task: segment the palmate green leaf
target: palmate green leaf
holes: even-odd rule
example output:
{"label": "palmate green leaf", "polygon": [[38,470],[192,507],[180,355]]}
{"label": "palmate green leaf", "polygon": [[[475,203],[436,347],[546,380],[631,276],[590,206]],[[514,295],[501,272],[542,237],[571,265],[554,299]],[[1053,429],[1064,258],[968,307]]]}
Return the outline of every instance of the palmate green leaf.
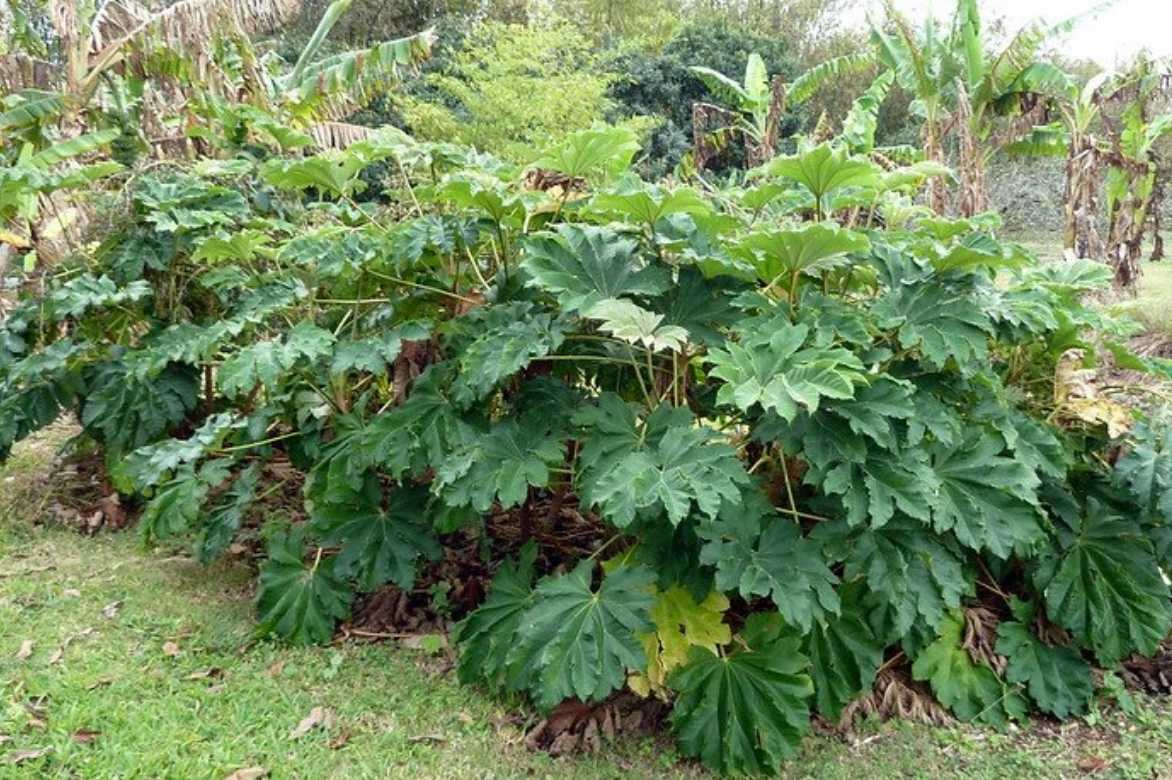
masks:
{"label": "palmate green leaf", "polygon": [[779,157],[769,163],[765,169],[767,175],[784,177],[793,180],[810,191],[819,201],[833,191],[847,187],[870,187],[876,185],[881,170],[877,165],[863,158],[852,157],[843,150],[837,149],[828,144],[823,144],[808,151],[796,155]]}
{"label": "palmate green leaf", "polygon": [[828,401],[814,417],[821,418],[830,415],[843,419],[853,433],[865,437],[884,449],[894,452],[899,452],[899,422],[915,418],[917,410],[913,398],[916,388],[909,382],[901,381],[885,375],[880,375],[868,384],[857,388],[853,398]]}
{"label": "palmate green leaf", "polygon": [[823,399],[845,399],[853,397],[856,385],[865,383],[864,366],[852,352],[841,348],[802,347],[810,330],[806,325],[790,326],[779,324],[772,332],[765,331],[742,339],[739,343],[729,343],[724,350],[712,350],[707,357],[714,366],[709,375],[725,382],[718,391],[717,402],[748,411],[756,404],[790,422],[797,416],[799,405],[814,413]]}
{"label": "palmate green leaf", "polygon": [[361,590],[372,591],[389,581],[407,591],[414,586],[418,562],[422,558],[433,560],[439,557],[441,549],[431,530],[431,525],[425,511],[427,504],[427,490],[423,488],[398,487],[392,490],[384,510],[381,483],[372,475],[367,475],[361,490],[352,494],[345,500],[322,503],[313,507],[311,525],[324,544],[341,546],[333,568],[337,574],[354,578]]}
{"label": "palmate green leaf", "polygon": [[691,340],[709,346],[717,346],[726,340],[721,330],[728,327],[739,318],[740,314],[732,305],[732,294],[739,288],[720,279],[706,280],[700,271],[692,267],[685,267],[680,269],[677,281],[669,290],[649,301],[646,307],[664,316],[661,324],[679,327],[687,332]]}
{"label": "palmate green leaf", "polygon": [[229,475],[228,463],[214,459],[197,468],[191,463],[185,464],[178,469],[172,479],[158,486],[151,500],[146,504],[139,522],[139,532],[142,538],[147,541],[169,537],[185,533],[195,528],[209,491],[227,479]]}
{"label": "palmate green leaf", "polygon": [[687,330],[675,325],[661,325],[663,315],[649,311],[626,299],[604,299],[590,306],[584,313],[589,318],[601,320],[600,329],[616,338],[634,345],[638,345],[655,352],[664,350],[681,351],[688,338]]}
{"label": "palmate green leaf", "polygon": [[591,586],[596,562],[589,559],[582,561],[568,574],[543,578],[535,590],[536,602],[521,617],[518,646],[531,655],[534,666],[530,688],[537,703],[544,709],[549,709],[565,699],[575,697],[583,702],[598,701],[624,685],[629,671],[645,671],[646,657],[637,635],[653,630],[650,614],[656,577],[647,567],[620,568],[605,575],[596,591]]}
{"label": "palmate green leaf", "polygon": [[1160,418],[1138,422],[1131,431],[1131,447],[1115,464],[1114,480],[1116,484],[1127,490],[1134,499],[1149,522],[1172,526],[1172,421]]}
{"label": "palmate green leaf", "polygon": [[317,555],[308,565],[304,559],[304,539],[307,526],[299,525],[270,539],[267,559],[260,569],[257,605],[259,618],[258,633],[262,635],[275,634],[295,644],[325,644],[332,638],[336,621],[347,617],[353,594],[337,571],[336,558]]}
{"label": "palmate green leaf", "polygon": [[199,392],[198,377],[191,368],[177,364],[171,365],[155,378],[140,379],[128,374],[125,364],[120,361],[111,361],[98,367],[89,378],[89,389],[81,409],[81,424],[101,440],[108,456],[116,457],[156,440],[184,420],[195,407]]}
{"label": "palmate green leaf", "polygon": [[[722,773],[775,773],[782,759],[793,754],[809,727],[809,699],[813,693],[813,685],[807,673],[808,661],[801,653],[798,641],[792,638],[771,638],[748,643],[750,647],[721,656],[701,647],[691,647],[688,663],[668,677],[668,684],[678,695],[672,709],[671,723],[683,753],[700,758],[707,767]],[[756,619],[764,616],[759,613],[751,617],[745,633],[751,630]]]}
{"label": "palmate green leaf", "polygon": [[646,183],[636,177],[624,177],[615,187],[608,191],[595,195],[590,204],[591,210],[619,214],[634,222],[653,227],[660,219],[675,214],[707,214],[712,212],[712,205],[693,189],[685,187],[670,190],[659,185]]}
{"label": "palmate green leaf", "polygon": [[879,327],[897,330],[900,346],[906,349],[919,349],[930,367],[943,369],[951,357],[965,373],[971,373],[987,361],[988,341],[993,330],[988,317],[967,293],[938,284],[927,283],[913,286],[905,285],[891,291],[877,302],[873,308]]}
{"label": "palmate green leaf", "polygon": [[870,250],[870,241],[865,235],[834,225],[822,223],[810,223],[800,228],[787,230],[761,230],[751,233],[739,241],[737,248],[756,269],[759,280],[768,285],[773,285],[783,280],[795,279],[801,273],[812,274],[847,262],[846,254],[865,253]]}
{"label": "palmate green leaf", "polygon": [[267,182],[273,186],[282,189],[297,190],[316,189],[324,194],[340,197],[351,195],[366,185],[357,176],[367,162],[357,157],[343,153],[328,153],[301,159],[273,159],[264,165],[261,172]]}
{"label": "palmate green leaf", "polygon": [[270,238],[264,231],[253,229],[247,229],[225,236],[212,235],[202,240],[192,255],[192,262],[208,261],[215,263],[226,261],[246,262],[252,260],[256,255],[269,248]]}
{"label": "palmate green leaf", "polygon": [[232,413],[220,413],[211,416],[186,439],[169,439],[139,448],[130,453],[111,470],[111,479],[120,490],[127,493],[144,490],[158,484],[179,467],[198,461],[219,444],[228,433],[244,424]]}
{"label": "palmate green leaf", "polygon": [[135,280],[120,288],[110,277],[104,275],[97,277],[90,274],[84,274],[73,278],[50,293],[48,299],[53,318],[59,320],[68,317],[79,318],[90,310],[138,302],[153,295],[152,287],[144,280]]}
{"label": "palmate green leaf", "polygon": [[1043,538],[1037,490],[1041,482],[1036,472],[1021,461],[1004,455],[1004,445],[1000,438],[980,430],[969,432],[957,447],[935,443],[929,447],[936,490],[932,506],[932,523],[940,531],[953,531],[961,543],[975,550],[986,550],[1001,558],[1007,558],[1013,551],[1024,552]]}
{"label": "palmate green leaf", "polygon": [[840,612],[840,599],[835,589],[838,579],[828,567],[817,544],[804,537],[795,522],[776,517],[763,520],[758,506],[744,506],[730,502],[725,504],[718,519],[701,523],[698,533],[705,542],[700,554],[700,563],[716,567],[716,588],[726,592],[737,591],[748,600],[757,596],[770,597],[785,620],[805,632],[815,623]]}
{"label": "palmate green leaf", "polygon": [[942,621],[937,639],[922,650],[915,658],[911,673],[916,680],[929,682],[936,697],[961,721],[1003,727],[1011,720],[1025,718],[1027,707],[1024,697],[1016,690],[1010,687],[988,666],[974,662],[962,645],[964,618],[960,612],[952,612]]}
{"label": "palmate green leaf", "polygon": [[1063,719],[1086,712],[1094,692],[1091,669],[1078,652],[1069,647],[1055,647],[1044,644],[1032,634],[1025,622],[1005,621],[998,626],[996,652],[1008,658],[1005,673],[1008,683],[1025,685],[1030,697],[1041,710]]}
{"label": "palmate green leaf", "polygon": [[563,310],[568,312],[585,311],[601,300],[619,298],[625,295],[656,295],[667,290],[669,281],[665,268],[643,264],[636,254],[636,241],[622,237],[610,229],[590,226],[559,225],[555,231],[535,234],[525,242],[522,266],[531,277],[528,284],[554,294]]}
{"label": "palmate green leaf", "polygon": [[810,674],[814,682],[816,707],[822,716],[833,721],[838,719],[847,705],[860,695],[871,690],[878,670],[882,664],[884,644],[876,637],[866,619],[866,604],[862,601],[860,589],[854,588],[849,596],[844,596],[842,614],[825,617],[824,621],[814,622],[805,638],[804,650],[810,659]]}
{"label": "palmate green leaf", "polygon": [[501,382],[516,374],[535,360],[555,352],[564,341],[569,325],[566,318],[539,309],[531,304],[518,302],[512,304],[478,309],[467,317],[476,336],[456,356],[458,371],[452,390],[454,399],[465,406],[487,397]]}
{"label": "palmate green leaf", "polygon": [[195,547],[198,560],[204,565],[209,565],[227,549],[244,518],[245,513],[254,501],[259,480],[260,470],[259,464],[253,463],[238,474],[231,485],[208,512],[203,529]]}
{"label": "palmate green leaf", "polygon": [[163,233],[187,233],[211,227],[226,227],[247,216],[250,207],[241,193],[186,174],[169,173],[164,175],[143,177],[134,193],[136,205],[143,215],[142,219]]}
{"label": "palmate green leaf", "polygon": [[880,528],[899,512],[926,521],[931,515],[931,508],[936,482],[921,453],[905,449],[892,452],[869,452],[863,461],[855,462],[841,462],[828,469],[812,469],[805,481],[816,483],[820,481],[822,490],[829,495],[841,496],[848,522],[853,525],[867,524],[872,528]]}
{"label": "palmate green leaf", "polygon": [[303,359],[311,362],[330,353],[335,338],[333,334],[307,321],[301,321],[289,331],[284,341],[261,341],[248,345],[226,360],[220,368],[218,376],[221,391],[232,399],[251,392],[258,386],[274,388],[285,373]]}
{"label": "palmate green leaf", "polygon": [[343,375],[351,371],[359,371],[377,375],[383,373],[389,365],[393,364],[400,352],[404,340],[415,341],[426,339],[430,333],[430,323],[423,321],[409,321],[377,335],[359,339],[342,340],[337,342],[334,349],[330,367],[331,374],[337,376]]}
{"label": "palmate green leaf", "polygon": [[733,451],[714,430],[694,426],[689,410],[662,406],[642,420],[633,407],[612,394],[603,394],[598,405],[585,408],[576,414],[573,423],[583,429],[575,484],[584,504],[596,508],[607,521],[620,528],[628,527],[639,514],[665,513],[672,525],[679,525],[695,504],[703,514],[715,518],[723,500],[739,500],[740,487],[750,479]]}
{"label": "palmate green leaf", "polygon": [[1172,613],[1169,590],[1159,570],[1152,543],[1137,524],[1112,515],[1108,509],[1091,500],[1080,517],[1073,518],[1072,533],[1062,540],[1061,553],[1043,560],[1036,576],[1037,583],[1044,595],[1047,614],[1092,650],[1102,664],[1112,665],[1133,652],[1151,655],[1172,628]]}
{"label": "palmate green leaf", "polygon": [[518,419],[507,419],[473,438],[464,448],[448,454],[446,462],[437,465],[434,489],[448,505],[453,507],[470,506],[478,512],[487,513],[496,501],[503,510],[524,503],[530,487],[546,487],[551,479],[550,469],[561,466],[565,459],[565,444],[555,434],[553,427],[558,421],[532,414]]}
{"label": "palmate green leaf", "polygon": [[611,177],[627,169],[639,147],[636,134],[627,127],[606,127],[577,131],[547,150],[532,164],[536,167],[556,171],[574,178]]}
{"label": "palmate green leaf", "polygon": [[533,604],[535,596],[533,588],[534,568],[537,551],[536,543],[530,541],[520,551],[515,561],[504,561],[491,582],[487,597],[481,605],[453,627],[452,639],[459,652],[457,672],[462,683],[484,681],[494,690],[502,689],[506,681],[510,656],[513,652],[522,618]]}
{"label": "palmate green leaf", "polygon": [[919,619],[936,630],[949,611],[959,608],[962,598],[971,591],[970,579],[965,574],[961,549],[951,538],[937,535],[922,523],[902,515],[898,515],[878,529],[853,528],[842,520],[819,524],[810,537],[822,544],[826,555],[833,560],[844,562],[843,577],[849,581],[863,577],[871,594],[891,609],[892,635],[883,637],[886,641],[902,638]]}

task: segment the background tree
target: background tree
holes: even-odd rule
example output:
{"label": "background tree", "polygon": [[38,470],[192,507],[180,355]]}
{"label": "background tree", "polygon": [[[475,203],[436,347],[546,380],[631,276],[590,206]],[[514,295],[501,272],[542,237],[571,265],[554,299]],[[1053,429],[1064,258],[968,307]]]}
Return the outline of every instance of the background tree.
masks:
{"label": "background tree", "polygon": [[1143,244],[1159,191],[1157,145],[1161,139],[1172,133],[1172,112],[1168,112],[1166,98],[1172,77],[1167,62],[1157,62],[1142,55],[1104,96],[1103,124],[1107,137],[1105,190],[1108,226],[1106,254],[1115,271],[1115,287],[1133,292],[1139,276]]}

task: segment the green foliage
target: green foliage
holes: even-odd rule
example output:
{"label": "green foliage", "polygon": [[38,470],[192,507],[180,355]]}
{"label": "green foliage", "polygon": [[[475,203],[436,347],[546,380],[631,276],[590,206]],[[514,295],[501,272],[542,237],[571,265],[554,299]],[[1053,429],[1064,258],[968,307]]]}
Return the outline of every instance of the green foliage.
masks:
{"label": "green foliage", "polygon": [[454,627],[451,639],[461,648],[459,659],[458,672],[461,682],[470,683],[482,680],[499,689],[504,687],[510,667],[510,656],[514,654],[515,639],[523,617],[534,602],[533,586],[536,545],[530,542],[522,550],[516,560],[503,563],[494,578],[487,596],[482,605]]}
{"label": "green foliage", "polygon": [[388,582],[409,591],[414,585],[418,559],[423,558],[438,558],[440,551],[425,514],[426,494],[417,489],[397,488],[392,491],[385,510],[382,505],[383,495],[377,479],[368,475],[361,490],[341,500],[336,500],[313,507],[312,528],[325,544],[341,546],[333,568],[338,575],[353,578],[362,590],[371,591]]}
{"label": "green foliage", "polygon": [[[1041,710],[1060,718],[1085,713],[1094,692],[1090,668],[1077,652],[1069,647],[1056,647],[1047,645],[1031,633],[1028,626],[1024,622],[1005,621],[998,628],[997,653],[1007,657],[1006,678],[1009,683],[1025,685],[1030,697]],[[1022,616],[1028,620],[1032,611],[1027,607],[1021,610]]]}
{"label": "green foliage", "polygon": [[685,754],[699,757],[709,767],[722,773],[775,773],[781,760],[794,752],[809,723],[808,701],[814,690],[807,672],[808,659],[801,654],[797,640],[778,636],[777,626],[768,626],[764,615],[756,615],[744,631],[744,646],[721,657],[702,647],[691,649],[688,662],[669,678],[669,685],[679,693],[672,712],[672,724]]}
{"label": "green foliage", "polygon": [[771,334],[767,332],[749,335],[740,343],[730,343],[726,351],[713,350],[709,357],[715,366],[711,375],[724,381],[717,397],[717,401],[747,411],[757,405],[791,422],[798,413],[799,405],[810,412],[817,411],[821,399],[849,399],[853,397],[855,385],[864,382],[863,367],[853,353],[841,348],[802,348],[809,333],[807,325],[787,326],[783,324]]}
{"label": "green foliage", "polygon": [[601,67],[590,40],[567,23],[543,27],[488,22],[478,26],[452,55],[444,71],[431,74],[425,79],[435,97],[409,96],[401,108],[408,127],[421,138],[462,143],[518,163],[531,163],[548,144],[560,141],[576,130],[585,130],[602,121],[610,105],[606,92],[615,77]]}
{"label": "green foliage", "polygon": [[529,663],[524,674],[537,702],[548,710],[565,698],[575,697],[584,702],[601,700],[625,683],[627,672],[644,668],[647,659],[636,635],[652,629],[649,613],[652,603],[653,572],[643,567],[621,568],[606,574],[597,590],[590,586],[596,563],[589,559],[581,562],[568,574],[544,578],[535,588],[533,605],[521,616],[516,652],[523,654]]}
{"label": "green foliage", "polygon": [[[899,653],[957,717],[1001,725],[1035,707],[1063,717],[1085,711],[1088,657],[1108,667],[1134,653],[1153,653],[1172,627],[1169,590],[1159,569],[1171,560],[1169,430],[1157,410],[1118,410],[1131,429],[1070,413],[1070,350],[1137,372],[1161,367],[1122,348],[1125,327],[1082,300],[1111,281],[1093,262],[1044,266],[996,237],[992,219],[886,218],[918,192],[925,169],[884,171],[835,142],[775,160],[748,183],[693,187],[643,182],[633,172],[630,133],[585,126],[552,139],[531,174],[481,152],[386,132],[321,155],[285,151],[295,138],[189,166],[139,171],[101,241],[24,285],[0,329],[0,451],[68,411],[78,414],[148,539],[191,540],[206,563],[277,513],[299,518],[290,528],[266,523],[258,602],[261,630],[304,643],[328,642],[357,592],[446,582],[454,562],[470,576],[450,605],[461,680],[528,696],[547,711],[568,698],[597,703],[623,687],[670,699],[681,749],[721,771],[774,771],[807,729],[811,711],[838,718]],[[1000,663],[965,639],[965,615],[998,613]],[[1039,607],[1040,615],[1006,617],[999,592]],[[303,510],[289,510],[286,501],[304,477]],[[482,603],[475,584],[496,573]]]}
{"label": "green foliage", "polygon": [[1026,711],[1026,702],[1022,696],[998,677],[992,668],[972,659],[961,643],[964,630],[964,617],[958,613],[952,613],[942,621],[939,636],[916,656],[912,670],[915,679],[929,682],[936,697],[962,721],[1003,725],[1010,719],[1024,718]]}
{"label": "green foliage", "polygon": [[337,571],[337,557],[322,558],[320,547],[312,563],[304,561],[305,526],[298,526],[290,530],[277,533],[269,542],[268,557],[260,572],[257,602],[260,623],[257,631],[262,634],[274,633],[296,644],[325,643],[333,634],[335,621],[348,615],[352,593]]}
{"label": "green foliage", "polygon": [[1092,499],[1083,514],[1062,518],[1071,525],[1059,537],[1060,552],[1043,560],[1038,573],[1039,585],[1045,596],[1047,612],[1053,620],[1069,630],[1092,650],[1101,662],[1112,665],[1133,652],[1152,654],[1172,627],[1172,613],[1169,609],[1169,589],[1160,572],[1151,542],[1138,525],[1111,514],[1109,509]]}
{"label": "green foliage", "polygon": [[666,291],[668,280],[663,268],[642,264],[636,257],[637,243],[606,228],[570,225],[558,226],[556,233],[544,233],[534,236],[526,243],[524,265],[531,278],[531,284],[555,295],[563,310],[584,312],[603,300],[618,298],[624,295],[650,295]]}

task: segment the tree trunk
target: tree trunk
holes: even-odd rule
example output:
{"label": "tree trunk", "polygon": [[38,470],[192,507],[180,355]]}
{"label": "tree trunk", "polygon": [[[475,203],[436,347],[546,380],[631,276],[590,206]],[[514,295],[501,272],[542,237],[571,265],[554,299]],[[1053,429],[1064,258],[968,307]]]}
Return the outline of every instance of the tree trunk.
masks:
{"label": "tree trunk", "polygon": [[1107,257],[1115,272],[1115,287],[1121,291],[1134,292],[1141,272],[1140,261],[1150,199],[1139,194],[1146,189],[1142,178],[1151,174],[1141,174],[1129,168],[1125,175],[1129,178],[1126,196],[1115,205],[1111,213]]}
{"label": "tree trunk", "polygon": [[1064,249],[1078,258],[1103,258],[1103,243],[1096,226],[1100,169],[1098,154],[1089,140],[1079,138],[1072,141],[1072,147],[1066,163],[1064,191]]}
{"label": "tree trunk", "polygon": [[[938,121],[935,117],[931,117],[925,121],[921,132],[923,149],[926,161],[944,164],[943,150],[939,136],[939,126]],[[934,213],[942,216],[946,214],[948,206],[946,186],[942,177],[933,176],[928,179],[927,190],[928,205]]]}
{"label": "tree trunk", "polygon": [[959,133],[958,143],[960,191],[958,209],[960,216],[970,218],[987,210],[987,193],[984,152],[980,147],[968,95],[962,81],[958,81],[958,94],[956,123]]}

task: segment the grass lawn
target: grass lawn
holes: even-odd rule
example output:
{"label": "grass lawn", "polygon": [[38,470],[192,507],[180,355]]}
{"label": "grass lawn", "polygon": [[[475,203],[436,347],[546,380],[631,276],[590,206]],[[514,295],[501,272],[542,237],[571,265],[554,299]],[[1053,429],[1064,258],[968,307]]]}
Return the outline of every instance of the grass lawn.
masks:
{"label": "grass lawn", "polygon": [[[261,766],[272,778],[706,777],[696,765],[682,760],[667,738],[622,739],[601,754],[559,758],[527,751],[523,743],[524,710],[520,702],[503,702],[457,684],[445,658],[389,644],[296,648],[251,640],[254,573],[239,561],[202,569],[181,549],[142,550],[132,532],[86,538],[69,529],[33,523],[50,516],[52,455],[61,433],[24,443],[0,470],[0,777],[123,778],[224,778],[241,769]],[[896,777],[969,778],[1076,777],[1172,778],[1172,701],[1140,699],[1134,716],[1099,703],[1088,720],[1036,723],[1005,733],[963,727],[937,728],[907,723],[863,724],[852,735],[812,735],[782,776],[818,778]],[[1172,303],[1172,263],[1147,267],[1143,308],[1166,314]],[[327,717],[300,736],[290,735],[316,707]]]}

